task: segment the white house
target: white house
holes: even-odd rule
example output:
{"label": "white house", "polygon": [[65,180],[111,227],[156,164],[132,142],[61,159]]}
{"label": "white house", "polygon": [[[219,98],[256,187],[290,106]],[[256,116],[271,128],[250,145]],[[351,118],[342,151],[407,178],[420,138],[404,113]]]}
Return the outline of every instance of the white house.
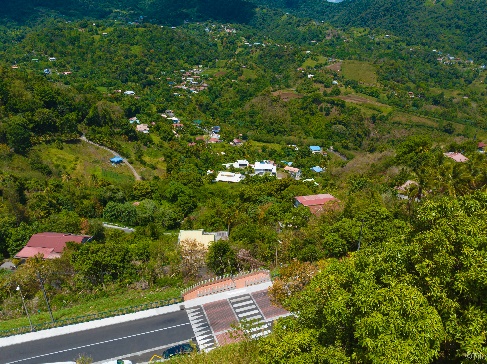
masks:
{"label": "white house", "polygon": [[135,92],[130,90],[126,91],[123,93],[126,95],[135,95]]}
{"label": "white house", "polygon": [[141,132],[146,134],[149,133],[149,128],[147,124],[140,124],[136,126],[136,131]]}
{"label": "white house", "polygon": [[237,160],[236,162],[232,163],[226,163],[222,165],[226,167],[226,168],[230,168],[230,167],[242,169],[247,167],[251,164],[246,160]]}
{"label": "white house", "polygon": [[269,162],[270,161],[264,161],[260,162],[256,162],[253,167],[254,169],[254,174],[257,175],[272,174],[270,175],[276,176],[277,174],[277,168],[274,164]]}
{"label": "white house", "polygon": [[215,180],[217,182],[226,182],[237,183],[241,181],[245,178],[245,176],[239,173],[233,173],[224,171],[220,171],[217,176]]}

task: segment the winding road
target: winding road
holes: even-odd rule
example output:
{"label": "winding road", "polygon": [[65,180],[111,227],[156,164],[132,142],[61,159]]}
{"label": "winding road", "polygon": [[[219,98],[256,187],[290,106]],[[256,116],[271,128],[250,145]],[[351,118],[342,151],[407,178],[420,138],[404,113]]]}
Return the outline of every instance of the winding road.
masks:
{"label": "winding road", "polygon": [[[115,156],[119,156],[119,154],[113,150],[110,149],[102,145],[100,145],[91,141],[86,138],[84,134],[79,138],[79,139],[85,142],[93,145],[106,150],[110,152]],[[126,164],[133,174],[136,181],[142,180],[141,176],[139,175],[135,169],[127,160],[128,159],[121,157],[123,158],[123,162]]]}

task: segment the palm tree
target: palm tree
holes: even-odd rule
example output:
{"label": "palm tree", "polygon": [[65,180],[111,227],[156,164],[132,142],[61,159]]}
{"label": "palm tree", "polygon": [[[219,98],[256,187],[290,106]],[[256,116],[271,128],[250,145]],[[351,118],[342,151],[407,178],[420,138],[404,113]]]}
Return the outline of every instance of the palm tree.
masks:
{"label": "palm tree", "polygon": [[468,187],[472,184],[473,178],[467,168],[466,164],[452,161],[445,161],[440,167],[434,177],[434,188],[441,194],[445,194],[454,197],[466,194],[470,188]]}

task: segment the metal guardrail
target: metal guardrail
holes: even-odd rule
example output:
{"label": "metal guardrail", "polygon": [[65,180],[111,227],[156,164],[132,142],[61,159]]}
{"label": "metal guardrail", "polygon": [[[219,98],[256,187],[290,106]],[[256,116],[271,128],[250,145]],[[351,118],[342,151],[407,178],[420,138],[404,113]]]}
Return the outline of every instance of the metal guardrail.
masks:
{"label": "metal guardrail", "polygon": [[30,325],[7,330],[0,330],[0,337],[5,337],[27,333],[33,331],[39,331],[53,328],[60,327],[96,320],[112,317],[133,313],[150,309],[162,307],[174,304],[180,303],[184,300],[181,298],[174,298],[171,299],[147,303],[135,306],[131,306],[109,311],[105,311],[97,313],[69,318],[61,320],[56,320],[53,322],[46,322],[38,324],[33,324],[33,329],[32,331]]}

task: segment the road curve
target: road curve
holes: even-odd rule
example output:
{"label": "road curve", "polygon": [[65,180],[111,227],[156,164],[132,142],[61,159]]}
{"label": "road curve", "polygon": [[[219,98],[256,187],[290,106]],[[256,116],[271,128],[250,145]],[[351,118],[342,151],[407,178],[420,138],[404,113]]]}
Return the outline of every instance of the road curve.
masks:
{"label": "road curve", "polygon": [[[98,147],[106,150],[110,152],[115,156],[118,156],[119,154],[113,150],[110,149],[102,145],[93,142],[87,139],[85,135],[83,134],[79,139],[85,142],[89,143]],[[126,164],[133,174],[136,181],[137,180],[142,180],[141,176],[140,176],[132,165],[128,162],[126,158],[123,158],[123,162]]]}

